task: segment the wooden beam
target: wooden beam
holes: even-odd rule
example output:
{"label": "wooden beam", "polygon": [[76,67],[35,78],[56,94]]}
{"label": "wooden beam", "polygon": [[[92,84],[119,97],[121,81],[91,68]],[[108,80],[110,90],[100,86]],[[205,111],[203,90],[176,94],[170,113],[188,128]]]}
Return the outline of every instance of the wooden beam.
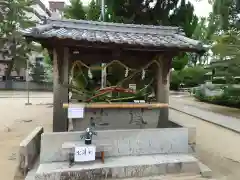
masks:
{"label": "wooden beam", "polygon": [[58,47],[53,50],[53,89],[54,93],[53,106],[53,132],[59,132],[68,131],[68,123],[67,110],[62,107],[64,103],[68,103],[69,102],[68,95],[68,88],[63,86],[64,83],[68,83],[69,75],[69,60],[68,62],[69,56],[69,49],[66,47]]}
{"label": "wooden beam", "polygon": [[91,109],[103,109],[108,108],[106,109],[116,108],[123,109],[128,108],[132,109],[139,108],[152,109],[159,108],[168,107],[168,104],[160,103],[135,103],[137,104],[131,103],[71,103],[67,104],[63,104],[63,108],[67,108],[71,107],[74,108],[83,107]]}
{"label": "wooden beam", "polygon": [[[157,70],[157,76],[156,74],[157,83],[157,87],[156,98],[158,103],[162,103],[169,104],[169,96],[170,78],[170,73],[172,58],[172,56],[160,56],[158,59],[160,66]],[[169,111],[168,107],[164,107],[159,110],[160,111],[157,128],[165,128],[169,127]]]}

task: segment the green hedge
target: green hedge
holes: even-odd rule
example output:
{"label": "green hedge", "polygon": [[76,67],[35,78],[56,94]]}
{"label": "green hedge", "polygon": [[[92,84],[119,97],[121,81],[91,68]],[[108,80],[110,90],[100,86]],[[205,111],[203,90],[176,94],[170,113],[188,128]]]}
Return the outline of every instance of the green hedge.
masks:
{"label": "green hedge", "polygon": [[181,82],[182,83],[183,83],[185,88],[194,87],[195,87],[199,85],[204,83],[205,79],[205,75],[207,71],[202,67],[201,66],[198,66],[194,67],[188,67],[180,71],[173,71],[171,72],[171,76],[170,89],[173,90],[178,90]]}
{"label": "green hedge", "polygon": [[201,90],[197,90],[194,96],[195,96],[195,98],[201,101],[207,102],[215,104],[227,106],[232,107],[240,108],[240,89],[238,88],[231,87],[229,86],[230,87],[226,87],[222,90],[224,90],[223,94],[220,96],[206,96]]}

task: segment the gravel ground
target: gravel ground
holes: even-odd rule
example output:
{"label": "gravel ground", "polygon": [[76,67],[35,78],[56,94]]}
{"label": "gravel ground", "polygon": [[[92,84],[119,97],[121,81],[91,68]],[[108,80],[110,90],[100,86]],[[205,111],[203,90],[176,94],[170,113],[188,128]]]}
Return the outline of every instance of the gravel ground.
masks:
{"label": "gravel ground", "polygon": [[35,105],[29,106],[24,106],[27,100],[23,98],[17,98],[11,97],[13,98],[0,98],[0,115],[1,113],[0,122],[0,164],[1,180],[13,180],[16,168],[18,155],[18,148],[21,141],[36,127],[40,125],[43,126],[45,131],[51,131],[52,115],[52,105],[42,105],[52,103],[52,98],[31,98],[29,101]]}

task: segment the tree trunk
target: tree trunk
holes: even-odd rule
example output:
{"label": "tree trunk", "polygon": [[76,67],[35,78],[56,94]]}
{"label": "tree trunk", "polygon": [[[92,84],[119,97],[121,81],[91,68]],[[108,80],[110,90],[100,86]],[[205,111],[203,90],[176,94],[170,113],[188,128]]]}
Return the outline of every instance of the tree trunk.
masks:
{"label": "tree trunk", "polygon": [[[5,72],[5,76],[6,80],[5,87],[7,89],[12,89],[12,79],[10,78],[11,74],[14,64],[14,62],[16,58],[16,42],[15,37],[12,42],[12,50],[11,54],[12,58],[8,65],[8,66]],[[9,48],[11,49],[11,45]]]}

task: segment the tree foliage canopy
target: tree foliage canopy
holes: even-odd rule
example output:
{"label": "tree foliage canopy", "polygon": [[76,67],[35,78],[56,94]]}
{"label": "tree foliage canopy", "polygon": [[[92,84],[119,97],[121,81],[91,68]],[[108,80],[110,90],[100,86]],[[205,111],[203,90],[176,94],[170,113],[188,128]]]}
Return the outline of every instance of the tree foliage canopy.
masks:
{"label": "tree foliage canopy", "polygon": [[31,20],[31,16],[26,14],[33,14],[35,10],[31,7],[34,4],[32,0],[9,0],[7,1],[0,1],[0,8],[1,10],[0,15],[1,20],[0,23],[0,48],[4,56],[13,59],[9,62],[7,70],[5,73],[7,77],[9,76],[13,68],[14,68],[18,71],[20,67],[24,67],[30,51],[34,49],[34,46],[26,41],[19,30],[34,26],[36,22]]}
{"label": "tree foliage canopy", "polygon": [[211,2],[213,6],[213,15],[218,19],[220,23],[219,24],[221,27],[221,29],[226,30],[230,28],[238,26],[239,28],[239,20],[240,8],[240,4],[239,0],[212,0]]}
{"label": "tree foliage canopy", "polygon": [[94,0],[92,0],[89,5],[88,12],[87,10],[87,15],[86,15],[88,20],[98,21],[100,19],[100,15],[101,11],[100,10],[100,6],[97,4],[96,4]]}
{"label": "tree foliage canopy", "polygon": [[219,66],[214,68],[214,72],[216,71],[215,75],[219,75],[224,76],[228,79],[228,83],[233,76],[239,76],[240,66],[240,9],[240,5],[239,1],[235,0],[215,0],[211,3],[213,3],[213,11],[209,27],[209,31],[211,32],[211,39],[213,44],[212,49],[214,61],[219,61],[223,63]]}
{"label": "tree foliage canopy", "polygon": [[64,16],[67,18],[75,19],[79,20],[80,19],[84,19],[82,20],[86,19],[86,12],[84,10],[83,5],[81,0],[70,0],[70,5],[65,8],[64,11]]}

